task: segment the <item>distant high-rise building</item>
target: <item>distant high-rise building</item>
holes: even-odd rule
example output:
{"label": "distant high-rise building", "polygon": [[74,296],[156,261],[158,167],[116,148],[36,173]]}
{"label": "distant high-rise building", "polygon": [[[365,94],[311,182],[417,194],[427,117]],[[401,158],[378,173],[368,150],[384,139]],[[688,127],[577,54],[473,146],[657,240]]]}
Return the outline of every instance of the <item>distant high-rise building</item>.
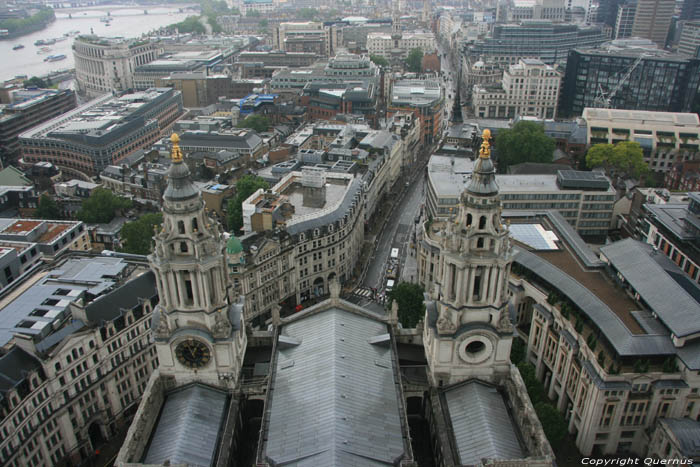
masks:
{"label": "distant high-rise building", "polygon": [[632,40],[617,40],[595,49],[576,49],[571,51],[568,58],[560,102],[559,115],[564,116],[581,115],[585,107],[599,107],[600,97],[609,99],[611,108],[634,110],[647,110],[673,112],[688,112],[698,87],[700,76],[700,60],[681,55],[667,52],[654,47],[650,41]]}
{"label": "distant high-rise building", "polygon": [[695,57],[698,57],[700,53],[700,21],[688,21],[683,23],[682,31],[678,45],[678,53]]}
{"label": "distant high-rise building", "polygon": [[650,39],[661,47],[665,45],[675,7],[675,0],[638,0],[636,10],[635,17],[632,29],[632,36]]}
{"label": "distant high-rise building", "polygon": [[681,12],[680,19],[683,20],[700,20],[700,0],[684,0]]}
{"label": "distant high-rise building", "polygon": [[634,22],[637,4],[636,1],[629,1],[618,6],[616,22],[615,21],[614,38],[616,39],[620,39],[632,36],[632,29]]}

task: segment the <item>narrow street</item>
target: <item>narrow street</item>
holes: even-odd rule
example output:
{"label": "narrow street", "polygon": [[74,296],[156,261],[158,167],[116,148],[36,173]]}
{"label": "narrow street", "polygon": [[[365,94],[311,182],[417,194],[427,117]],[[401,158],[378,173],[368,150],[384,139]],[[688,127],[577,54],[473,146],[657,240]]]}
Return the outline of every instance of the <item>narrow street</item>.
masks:
{"label": "narrow street", "polygon": [[[409,169],[395,189],[398,193],[389,195],[391,201],[383,207],[389,218],[379,219],[382,224],[373,243],[371,256],[360,286],[354,290],[350,299],[364,306],[381,301],[387,282],[386,273],[388,268],[390,252],[394,248],[399,248],[399,275],[395,282],[404,281],[413,282],[417,280],[416,248],[415,241],[416,229],[419,228],[418,219],[424,220],[421,209],[425,199],[425,180],[424,175],[429,157],[440,144],[422,150],[417,163]],[[452,67],[442,48],[438,47],[439,53],[444,57],[441,62],[444,79],[440,78],[441,84],[445,87],[443,112],[442,117],[444,122],[442,126],[443,135],[448,127],[456,91],[452,73]]]}

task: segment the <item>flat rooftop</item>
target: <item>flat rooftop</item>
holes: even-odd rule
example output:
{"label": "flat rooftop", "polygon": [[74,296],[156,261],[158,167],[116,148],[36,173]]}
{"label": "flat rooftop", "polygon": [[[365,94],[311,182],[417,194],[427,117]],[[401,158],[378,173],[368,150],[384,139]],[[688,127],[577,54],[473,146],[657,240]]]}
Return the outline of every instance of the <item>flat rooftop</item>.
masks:
{"label": "flat rooftop", "polygon": [[295,208],[295,213],[291,219],[300,216],[304,216],[318,212],[318,210],[327,208],[338,204],[343,198],[348,189],[350,180],[346,179],[332,178],[328,177],[324,186],[325,194],[323,205],[318,207],[305,205],[305,187],[297,180],[286,186],[284,190],[281,194],[286,196],[288,200]]}
{"label": "flat rooftop", "polygon": [[606,122],[613,126],[625,123],[630,124],[674,126],[690,127],[696,130],[700,128],[700,119],[697,114],[693,113],[662,112],[629,110],[590,108],[585,108],[582,114],[583,119],[587,121],[595,121],[596,125]]}

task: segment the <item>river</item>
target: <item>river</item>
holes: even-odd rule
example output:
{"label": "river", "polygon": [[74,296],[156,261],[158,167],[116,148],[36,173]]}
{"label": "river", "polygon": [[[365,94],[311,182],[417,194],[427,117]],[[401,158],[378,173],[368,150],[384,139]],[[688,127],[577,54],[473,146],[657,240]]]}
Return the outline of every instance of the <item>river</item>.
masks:
{"label": "river", "polygon": [[[68,12],[60,9],[56,10],[56,20],[40,31],[13,39],[0,41],[0,59],[5,65],[0,68],[0,81],[11,79],[18,75],[39,76],[55,71],[74,68],[74,59],[72,51],[73,36],[49,46],[51,51],[44,54],[36,54],[40,47],[34,46],[34,42],[40,39],[61,38],[67,33],[77,30],[82,34],[90,34],[92,28],[96,35],[107,36],[138,37],[142,34],[167,25],[181,21],[194,13],[179,13],[179,4],[177,8],[140,6],[129,5],[126,9],[110,9],[121,7],[117,5],[109,5],[107,9],[105,6],[70,10],[71,19]],[[43,62],[47,55],[65,54],[67,58],[57,62]],[[108,9],[113,19],[109,27],[99,19],[106,16]],[[23,49],[15,50],[11,49],[18,44],[24,45]],[[148,10],[148,15],[144,14],[144,9]]]}

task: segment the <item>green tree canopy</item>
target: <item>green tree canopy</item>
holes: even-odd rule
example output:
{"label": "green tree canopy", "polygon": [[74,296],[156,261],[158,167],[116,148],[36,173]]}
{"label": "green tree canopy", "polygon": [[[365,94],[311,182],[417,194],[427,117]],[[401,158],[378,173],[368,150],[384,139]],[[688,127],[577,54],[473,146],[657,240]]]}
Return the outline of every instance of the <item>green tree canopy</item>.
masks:
{"label": "green tree canopy", "polygon": [[370,55],[370,60],[374,63],[379,66],[388,66],[389,64],[388,60],[384,57],[379,55]]}
{"label": "green tree canopy", "polygon": [[404,328],[414,328],[417,324],[424,316],[425,312],[424,299],[423,295],[424,291],[423,287],[417,284],[406,282],[401,282],[388,294],[390,307],[394,299],[399,305],[398,314],[399,321]]}
{"label": "green tree canopy", "polygon": [[646,175],[649,170],[647,165],[643,159],[643,152],[638,142],[624,141],[614,145],[601,143],[593,145],[588,151],[586,155],[586,163],[589,168],[602,167],[612,176],[627,176],[636,178]]}
{"label": "green tree canopy", "polygon": [[534,405],[535,411],[542,425],[545,434],[552,447],[556,447],[565,439],[568,429],[568,425],[561,413],[550,403],[546,402],[540,402]]}
{"label": "green tree canopy", "polygon": [[268,25],[269,24],[267,19],[263,19],[258,22],[260,29],[267,29]]}
{"label": "green tree canopy", "polygon": [[48,83],[44,80],[41,78],[35,76],[23,82],[24,87],[28,87],[35,86],[44,89],[49,87]]}
{"label": "green tree canopy", "polygon": [[61,213],[57,204],[53,198],[45,193],[41,195],[38,203],[38,207],[36,213],[35,212],[36,217],[43,219],[61,219]]}
{"label": "green tree canopy", "polygon": [[178,32],[182,33],[205,34],[206,30],[205,26],[201,22],[199,16],[188,16],[184,21],[170,25],[168,28],[177,28]]}
{"label": "green tree canopy", "polygon": [[318,14],[318,10],[311,8],[306,7],[299,9],[297,12],[297,17],[304,20],[310,21],[314,19]]}
{"label": "green tree canopy", "polygon": [[151,242],[154,235],[154,227],[159,226],[162,222],[162,213],[149,213],[141,216],[135,221],[125,223],[122,227],[120,234],[121,238],[122,251],[128,253],[146,255],[151,252]]}
{"label": "green tree canopy", "polygon": [[130,200],[114,195],[111,190],[100,188],[96,188],[88,199],[83,201],[81,209],[77,214],[78,219],[86,223],[108,223],[114,218],[117,211],[122,211],[130,208],[132,204]]}
{"label": "green tree canopy", "polygon": [[238,123],[237,128],[243,128],[252,129],[259,133],[267,131],[270,126],[270,121],[268,117],[261,115],[250,115],[243,120]]}
{"label": "green tree canopy", "polygon": [[498,167],[500,172],[505,172],[508,166],[526,162],[551,163],[553,159],[553,153],[555,149],[555,143],[553,139],[545,135],[543,125],[528,121],[519,121],[510,129],[500,130],[496,137],[495,146],[498,158]]}
{"label": "green tree canopy", "polygon": [[45,6],[41,6],[35,14],[26,18],[9,18],[0,21],[0,29],[7,29],[10,34],[15,33],[21,34],[35,31],[39,27],[55,20],[54,10],[52,8]]}
{"label": "green tree canopy", "polygon": [[417,73],[421,72],[422,68],[423,51],[419,48],[413,48],[409,53],[405,62],[408,71]]}
{"label": "green tree canopy", "polygon": [[265,189],[269,188],[268,183],[260,177],[251,175],[245,175],[238,180],[236,184],[236,194],[233,198],[229,200],[227,207],[227,223],[232,234],[238,234],[243,225],[242,210],[242,202],[256,191],[261,188]]}

